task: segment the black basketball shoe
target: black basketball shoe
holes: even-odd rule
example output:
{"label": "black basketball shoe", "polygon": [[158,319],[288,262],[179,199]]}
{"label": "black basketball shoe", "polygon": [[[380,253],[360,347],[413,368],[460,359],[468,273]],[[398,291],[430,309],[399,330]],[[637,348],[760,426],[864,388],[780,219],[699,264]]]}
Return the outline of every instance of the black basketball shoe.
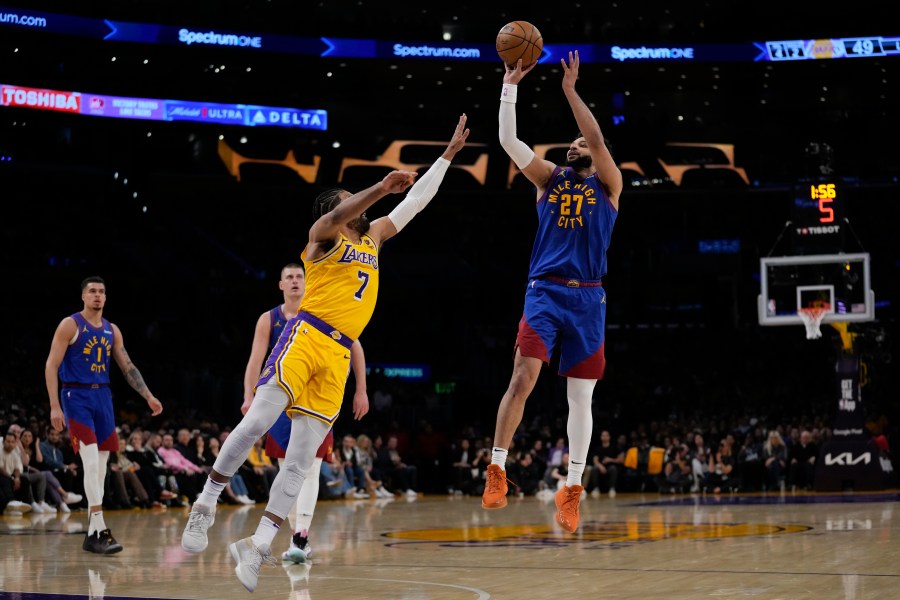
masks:
{"label": "black basketball shoe", "polygon": [[83,545],[83,550],[99,554],[112,554],[117,553],[123,550],[123,546],[117,542],[111,534],[111,530],[107,528],[101,531],[96,532],[92,535],[86,535]]}

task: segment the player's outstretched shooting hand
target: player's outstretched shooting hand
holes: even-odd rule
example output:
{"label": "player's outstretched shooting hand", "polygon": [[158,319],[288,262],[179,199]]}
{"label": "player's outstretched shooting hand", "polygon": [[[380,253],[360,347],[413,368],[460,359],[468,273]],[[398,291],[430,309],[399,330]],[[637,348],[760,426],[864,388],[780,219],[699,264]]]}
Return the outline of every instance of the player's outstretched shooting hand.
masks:
{"label": "player's outstretched shooting hand", "polygon": [[539,63],[535,62],[528,66],[523,68],[522,63],[523,63],[522,59],[518,59],[515,65],[511,66],[505,63],[505,71],[503,81],[505,83],[518,85],[522,78],[532,70]]}

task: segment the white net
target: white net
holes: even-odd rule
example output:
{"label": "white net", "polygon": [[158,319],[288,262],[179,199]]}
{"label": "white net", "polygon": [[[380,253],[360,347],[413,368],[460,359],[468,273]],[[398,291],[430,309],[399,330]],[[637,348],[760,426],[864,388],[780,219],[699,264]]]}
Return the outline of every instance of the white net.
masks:
{"label": "white net", "polygon": [[817,339],[823,336],[820,327],[823,317],[828,313],[828,307],[812,307],[798,310],[798,314],[803,321],[806,329],[807,339]]}

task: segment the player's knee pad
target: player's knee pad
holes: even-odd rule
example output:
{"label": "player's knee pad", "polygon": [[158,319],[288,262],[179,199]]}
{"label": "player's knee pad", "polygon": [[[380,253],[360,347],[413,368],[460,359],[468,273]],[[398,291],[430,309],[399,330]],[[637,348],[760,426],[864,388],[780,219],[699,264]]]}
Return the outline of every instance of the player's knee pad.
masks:
{"label": "player's knee pad", "polygon": [[229,435],[221,447],[220,452],[213,466],[214,471],[231,478],[237,470],[246,459],[254,443],[263,434],[255,435],[243,427],[244,423],[243,420]]}
{"label": "player's knee pad", "polygon": [[253,401],[247,413],[238,425],[247,435],[253,436],[254,441],[260,437],[269,430],[287,406],[289,399],[285,391],[275,384],[270,383],[258,388]]}
{"label": "player's knee pad", "polygon": [[285,519],[290,512],[304,484],[306,472],[297,465],[288,460],[283,468],[278,474],[270,490],[269,500],[266,511]]}
{"label": "player's knee pad", "polygon": [[289,497],[294,498],[298,495],[305,479],[305,475],[296,464],[289,464],[283,469],[284,477],[281,484],[282,486],[282,491]]}

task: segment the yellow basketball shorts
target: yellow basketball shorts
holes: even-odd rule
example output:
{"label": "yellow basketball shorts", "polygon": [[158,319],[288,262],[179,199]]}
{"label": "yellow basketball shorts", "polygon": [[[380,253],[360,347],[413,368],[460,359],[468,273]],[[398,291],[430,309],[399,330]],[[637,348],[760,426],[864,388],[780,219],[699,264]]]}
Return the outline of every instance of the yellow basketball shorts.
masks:
{"label": "yellow basketball shorts", "polygon": [[319,319],[306,313],[301,313],[286,325],[284,332],[269,357],[256,387],[273,379],[288,393],[290,403],[286,410],[289,416],[304,414],[333,425],[339,414],[350,367],[350,350],[353,340],[341,334]]}

